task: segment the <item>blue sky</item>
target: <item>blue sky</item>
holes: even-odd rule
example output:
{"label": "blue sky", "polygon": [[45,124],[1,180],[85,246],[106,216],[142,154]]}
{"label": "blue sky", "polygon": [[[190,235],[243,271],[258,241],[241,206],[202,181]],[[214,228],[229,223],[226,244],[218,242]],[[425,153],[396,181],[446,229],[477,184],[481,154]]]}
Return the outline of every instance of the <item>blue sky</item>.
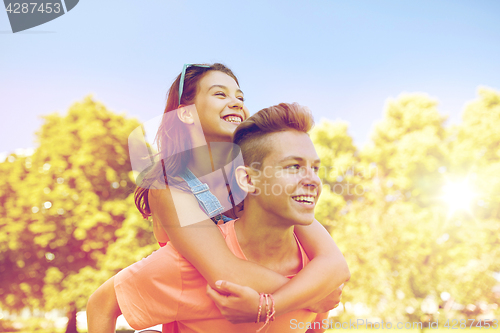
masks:
{"label": "blue sky", "polygon": [[163,112],[166,91],[184,63],[201,62],[221,62],[231,67],[238,77],[251,112],[282,102],[296,102],[310,107],[318,122],[321,118],[346,120],[357,145],[367,142],[373,123],[381,119],[385,101],[404,92],[424,92],[439,100],[439,111],[450,116],[450,123],[457,123],[466,102],[475,98],[477,86],[485,85],[500,91],[500,2],[494,0],[456,1],[192,1],[104,1],[86,0],[80,2],[73,10],[55,20],[23,32],[12,34],[6,12],[0,10],[0,110],[0,152],[9,152],[19,148],[36,147],[34,133],[42,123],[39,116],[55,112],[64,113],[71,104],[90,94],[114,111],[146,121]]}

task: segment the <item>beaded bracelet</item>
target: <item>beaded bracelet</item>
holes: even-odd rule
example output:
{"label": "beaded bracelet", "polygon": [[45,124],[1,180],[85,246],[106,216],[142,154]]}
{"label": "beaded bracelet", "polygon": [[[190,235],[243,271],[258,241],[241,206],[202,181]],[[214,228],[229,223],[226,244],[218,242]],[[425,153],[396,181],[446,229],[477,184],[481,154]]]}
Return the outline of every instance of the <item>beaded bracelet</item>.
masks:
{"label": "beaded bracelet", "polygon": [[275,319],[274,314],[275,316],[275,304],[274,299],[272,295],[272,294],[267,295],[269,296],[272,302],[272,312],[270,309],[268,313],[268,318],[270,321],[274,321]]}
{"label": "beaded bracelet", "polygon": [[256,323],[259,323],[260,321],[260,317],[262,309],[264,294],[261,293],[260,295],[259,304],[258,313]]}
{"label": "beaded bracelet", "polygon": [[[261,328],[256,331],[257,333],[261,331],[270,321],[274,321],[275,309],[275,305],[273,296],[270,294],[260,294],[259,309],[258,315],[257,322],[258,323],[260,319],[260,315],[264,298],[265,298],[266,302],[265,304],[266,306],[266,320],[264,324]],[[269,304],[269,299],[271,300],[271,304]]]}

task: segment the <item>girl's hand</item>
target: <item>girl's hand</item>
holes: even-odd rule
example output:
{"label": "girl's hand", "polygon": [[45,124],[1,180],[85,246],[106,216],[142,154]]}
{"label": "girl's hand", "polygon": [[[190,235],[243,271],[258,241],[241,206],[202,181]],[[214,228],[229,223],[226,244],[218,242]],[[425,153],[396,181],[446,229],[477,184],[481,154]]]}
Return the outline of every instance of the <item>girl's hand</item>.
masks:
{"label": "girl's hand", "polygon": [[217,281],[216,284],[217,289],[213,289],[207,283],[207,294],[214,302],[219,309],[224,318],[233,324],[256,322],[260,297],[258,293],[254,290],[252,288],[243,286],[226,281]]}
{"label": "girl's hand", "polygon": [[337,307],[342,297],[342,290],[344,286],[344,284],[342,284],[342,285],[327,296],[322,300],[311,306],[307,308],[309,310],[316,313],[324,313],[329,311]]}

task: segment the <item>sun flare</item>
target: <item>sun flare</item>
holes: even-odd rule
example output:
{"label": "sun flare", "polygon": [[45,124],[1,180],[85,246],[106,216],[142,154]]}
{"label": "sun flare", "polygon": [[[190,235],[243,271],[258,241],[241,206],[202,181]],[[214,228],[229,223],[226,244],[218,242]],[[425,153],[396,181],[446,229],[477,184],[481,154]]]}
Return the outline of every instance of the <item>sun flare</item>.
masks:
{"label": "sun flare", "polygon": [[470,211],[471,204],[476,196],[476,194],[470,186],[467,180],[460,182],[450,182],[444,185],[442,191],[443,195],[442,198],[447,204],[449,206],[450,212],[454,212],[460,210]]}

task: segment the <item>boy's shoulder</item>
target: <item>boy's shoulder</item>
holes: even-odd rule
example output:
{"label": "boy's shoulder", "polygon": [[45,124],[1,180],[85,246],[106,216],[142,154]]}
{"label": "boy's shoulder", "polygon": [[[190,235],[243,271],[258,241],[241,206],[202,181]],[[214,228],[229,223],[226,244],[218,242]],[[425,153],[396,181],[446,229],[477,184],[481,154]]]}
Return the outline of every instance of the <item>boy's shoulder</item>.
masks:
{"label": "boy's shoulder", "polygon": [[221,232],[225,240],[228,247],[231,251],[236,256],[241,259],[247,260],[239,244],[236,233],[235,228],[235,223],[239,220],[232,220],[227,222],[223,224],[218,224],[219,229]]}

